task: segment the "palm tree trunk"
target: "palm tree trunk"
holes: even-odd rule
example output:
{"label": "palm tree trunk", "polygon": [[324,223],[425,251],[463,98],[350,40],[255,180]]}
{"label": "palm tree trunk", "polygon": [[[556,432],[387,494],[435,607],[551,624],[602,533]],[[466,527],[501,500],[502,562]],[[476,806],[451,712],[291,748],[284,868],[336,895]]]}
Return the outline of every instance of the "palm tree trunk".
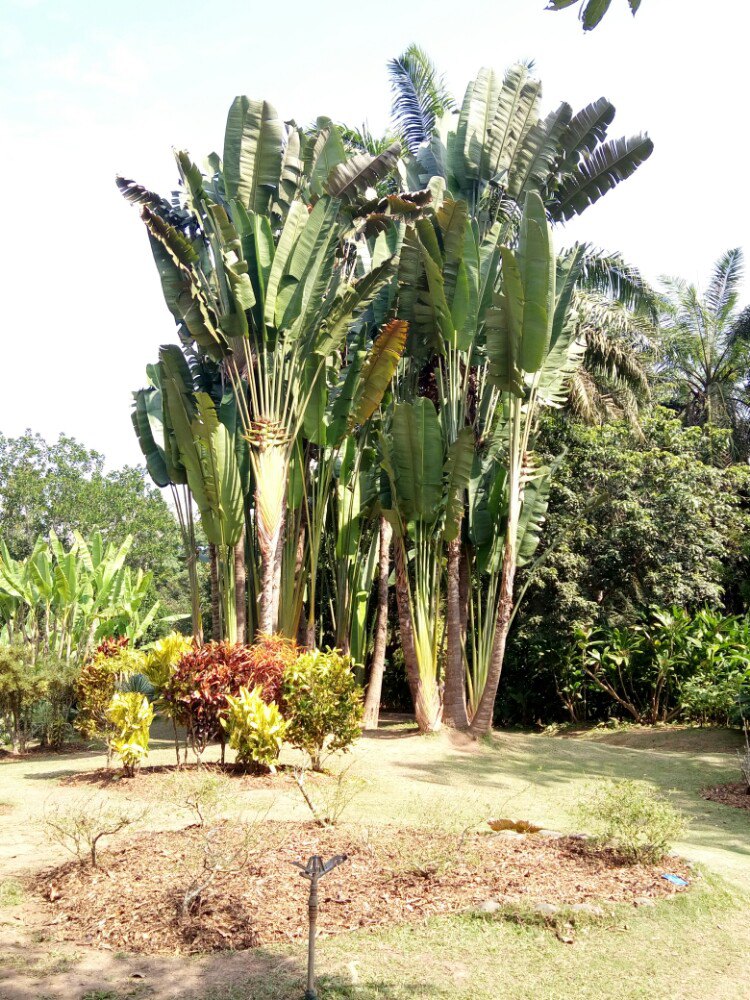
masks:
{"label": "palm tree trunk", "polygon": [[454,728],[464,730],[468,728],[469,722],[467,712],[463,634],[464,624],[462,620],[460,583],[462,551],[461,540],[459,536],[447,544],[447,652],[445,670],[444,703],[444,716],[446,723]]}
{"label": "palm tree trunk", "polygon": [[211,599],[212,625],[212,638],[216,641],[220,641],[222,637],[221,618],[221,610],[219,574],[219,563],[218,550],[216,545],[212,543],[209,545],[210,567]]}
{"label": "palm tree trunk", "polygon": [[375,629],[374,643],[369,682],[364,705],[363,726],[365,730],[378,729],[380,704],[385,664],[385,656],[387,639],[390,560],[390,550],[392,530],[389,520],[381,516],[379,538],[379,564],[377,614]]}
{"label": "palm tree trunk", "polygon": [[234,557],[236,617],[237,643],[243,643],[247,642],[247,607],[246,586],[245,529],[243,529],[241,537],[234,549]]}
{"label": "palm tree trunk", "polygon": [[259,531],[259,542],[261,569],[260,576],[259,621],[259,632],[266,634],[274,634],[278,628],[278,619],[281,585],[281,575],[283,548],[283,525],[284,519],[282,514],[278,531],[272,537],[262,537]]}
{"label": "palm tree trunk", "polygon": [[486,683],[470,727],[470,731],[475,737],[491,732],[495,702],[503,666],[505,650],[513,611],[514,585],[516,570],[516,531],[509,528],[506,539],[496,617],[494,635]]}
{"label": "palm tree trunk", "polygon": [[438,691],[431,692],[427,690],[420,673],[410,602],[408,575],[403,539],[399,537],[394,544],[394,559],[397,603],[401,641],[407,678],[414,706],[416,722],[421,732],[435,732],[441,727],[441,709]]}

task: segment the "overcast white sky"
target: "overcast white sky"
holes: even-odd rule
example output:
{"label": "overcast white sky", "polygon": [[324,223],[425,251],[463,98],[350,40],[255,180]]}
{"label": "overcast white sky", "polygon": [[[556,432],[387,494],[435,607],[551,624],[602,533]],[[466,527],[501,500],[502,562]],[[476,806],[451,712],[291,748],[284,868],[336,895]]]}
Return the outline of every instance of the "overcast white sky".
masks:
{"label": "overcast white sky", "polygon": [[618,109],[611,136],[648,130],[657,148],[636,175],[556,236],[560,246],[579,238],[622,252],[651,278],[667,272],[703,282],[722,250],[746,244],[750,226],[748,186],[747,70],[750,5],[744,0],[644,0],[637,18],[630,18],[625,0],[616,0],[601,27],[584,37],[574,12],[545,13],[545,0],[379,0],[370,4],[321,0],[224,0],[220,3],[166,0],[0,0],[0,158],[3,237],[0,243],[2,370],[0,432],[15,435],[29,427],[52,439],[62,430],[104,453],[110,467],[141,460],[129,418],[131,391],[144,383],[144,367],[174,334],[137,213],[122,201],[113,183],[117,172],[167,193],[175,183],[171,147],[188,148],[196,159],[221,146],[227,107],[238,92],[269,99],[284,117],[306,122],[319,114],[384,129],[390,106],[385,62],[415,40],[429,51],[457,95],[482,64],[502,69],[519,58],[533,58],[544,85],[545,110],[566,99],[575,109],[604,94]]}

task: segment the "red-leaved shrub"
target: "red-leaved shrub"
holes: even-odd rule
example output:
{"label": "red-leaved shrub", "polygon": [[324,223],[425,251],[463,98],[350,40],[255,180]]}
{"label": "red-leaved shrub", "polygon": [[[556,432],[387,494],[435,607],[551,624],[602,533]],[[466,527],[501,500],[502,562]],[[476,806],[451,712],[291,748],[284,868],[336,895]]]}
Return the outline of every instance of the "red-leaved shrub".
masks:
{"label": "red-leaved shrub", "polygon": [[108,658],[114,657],[129,645],[129,638],[126,636],[103,639],[97,647],[94,654],[94,659],[98,656]]}
{"label": "red-leaved shrub", "polygon": [[241,686],[251,690],[257,685],[261,686],[264,700],[270,702],[279,699],[286,667],[297,659],[299,652],[295,642],[278,635],[261,636],[253,646],[224,642],[210,642],[183,655],[163,692],[163,698],[173,707],[175,718],[186,727],[191,744],[199,758],[209,741],[216,738],[223,740],[224,735],[220,720],[227,709],[226,695],[237,696]]}

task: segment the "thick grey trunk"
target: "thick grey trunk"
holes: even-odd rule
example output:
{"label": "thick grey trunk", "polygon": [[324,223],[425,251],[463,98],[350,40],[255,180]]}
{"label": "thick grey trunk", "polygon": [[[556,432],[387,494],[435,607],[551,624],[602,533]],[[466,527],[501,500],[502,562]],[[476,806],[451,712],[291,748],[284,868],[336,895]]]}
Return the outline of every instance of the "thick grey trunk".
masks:
{"label": "thick grey trunk", "polygon": [[447,566],[447,650],[445,670],[444,699],[444,718],[446,723],[454,728],[464,730],[468,728],[469,722],[467,712],[463,633],[464,624],[461,613],[460,571],[462,552],[460,536],[448,543]]}
{"label": "thick grey trunk", "polygon": [[513,611],[513,595],[516,565],[515,539],[506,541],[503,563],[500,591],[498,601],[494,636],[486,682],[476,713],[471,723],[470,730],[473,735],[478,736],[491,732],[495,702],[503,666],[505,650]]}
{"label": "thick grey trunk", "polygon": [[390,570],[390,550],[392,530],[389,520],[381,516],[379,538],[379,563],[377,609],[373,652],[368,686],[364,705],[363,726],[365,730],[378,729],[380,704],[385,666],[385,655],[387,640],[389,580]]}

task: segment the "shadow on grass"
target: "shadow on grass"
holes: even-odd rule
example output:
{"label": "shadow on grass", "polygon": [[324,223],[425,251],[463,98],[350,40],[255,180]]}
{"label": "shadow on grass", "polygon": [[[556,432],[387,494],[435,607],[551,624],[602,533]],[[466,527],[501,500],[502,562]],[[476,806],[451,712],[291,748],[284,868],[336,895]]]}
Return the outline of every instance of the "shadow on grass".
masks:
{"label": "shadow on grass", "polygon": [[585,782],[608,778],[643,780],[651,783],[685,813],[689,824],[685,844],[733,855],[745,867],[750,856],[747,812],[702,799],[701,788],[731,780],[738,770],[731,754],[717,754],[712,748],[702,753],[668,750],[664,745],[657,750],[607,745],[597,740],[575,740],[544,736],[495,733],[490,743],[469,756],[459,756],[447,749],[428,760],[402,760],[399,767],[416,780],[448,787],[471,786],[478,791],[509,796],[509,802],[537,789],[565,804],[564,808],[573,818],[578,798],[585,792]]}
{"label": "shadow on grass", "polygon": [[[0,955],[0,996],[5,1000],[36,1000],[41,997],[54,997],[58,1000],[120,1000],[138,995],[145,997],[179,996],[180,1000],[302,1000],[306,986],[306,965],[303,959],[271,952],[262,948],[217,954],[187,961],[183,958],[90,952],[85,956],[75,952],[41,950],[18,943],[5,946]],[[446,999],[454,994],[440,986],[415,979],[394,984],[379,978],[359,978],[353,965],[349,974],[326,973],[322,955],[316,985],[320,1000],[376,1000]],[[133,992],[134,981],[139,990]]]}
{"label": "shadow on grass", "polygon": [[[347,976],[322,972],[316,979],[316,987],[319,1000],[406,1000],[447,1000],[455,995],[455,990],[416,978],[395,983],[387,981],[383,978],[364,978],[357,975],[352,962],[352,972]],[[205,992],[185,995],[185,1000],[263,1000],[299,1000],[306,995],[306,972],[301,963],[290,962],[261,974],[253,975],[227,987],[216,987]]]}

